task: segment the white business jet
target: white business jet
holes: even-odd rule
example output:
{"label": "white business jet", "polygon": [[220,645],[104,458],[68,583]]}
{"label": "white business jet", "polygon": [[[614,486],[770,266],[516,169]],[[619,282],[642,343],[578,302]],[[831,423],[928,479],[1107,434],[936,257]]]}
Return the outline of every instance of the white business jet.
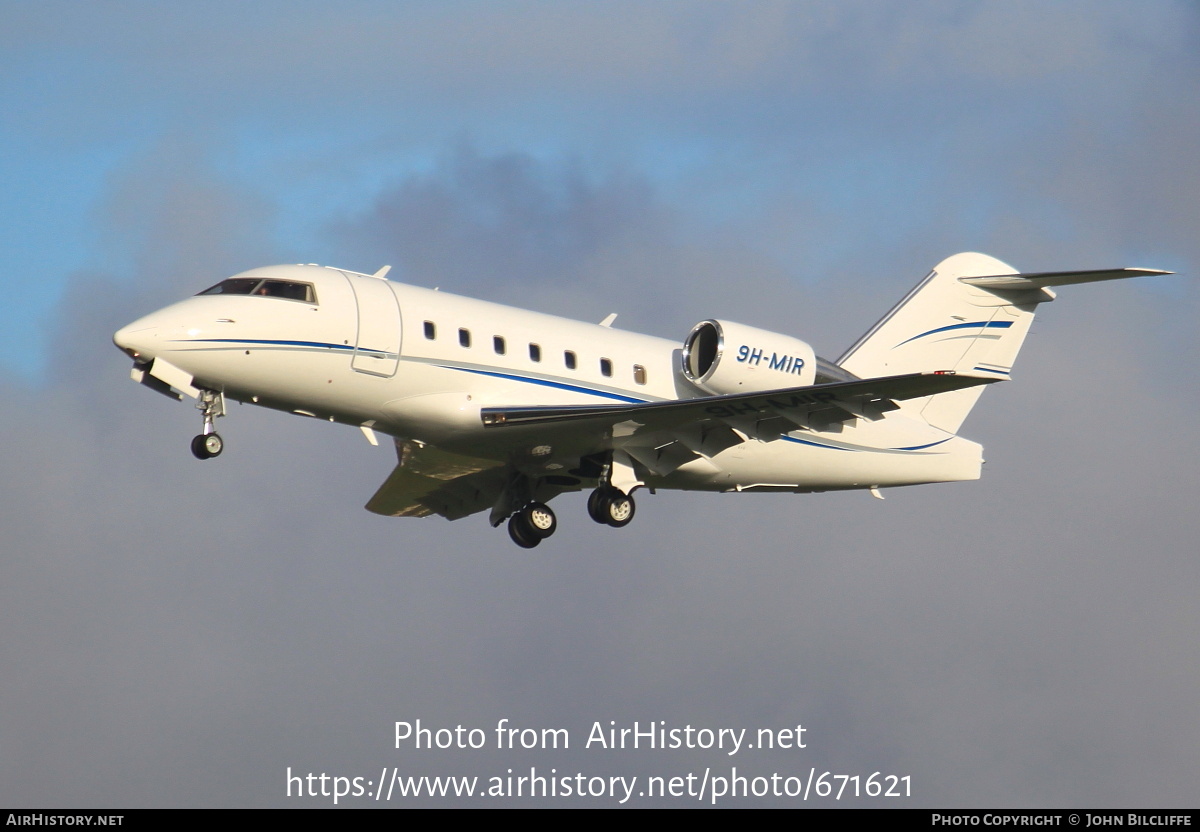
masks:
{"label": "white business jet", "polygon": [[218,456],[225,445],[213,425],[229,399],[359,427],[373,445],[379,432],[394,438],[399,464],[365,507],[382,515],[416,517],[437,514],[452,520],[487,510],[493,527],[505,521],[514,542],[529,549],[556,532],[556,516],[547,504],[560,493],[592,488],[586,508],[594,521],[619,528],[632,521],[635,489],[814,492],[839,489],[870,489],[979,478],[982,446],[956,434],[986,384],[1007,379],[1038,305],[1056,297],[1051,287],[1169,272],[1137,269],[1019,274],[1001,261],[975,252],[946,258],[835,363],[816,356],[811,346],[795,338],[716,318],[698,323],[681,343],[612,329],[613,316],[590,324],[387,281],[387,267],[372,275],[313,265],[270,266],[242,273],[120,329],[113,342],[134,360],[132,379],[176,399],[196,397],[204,424],[191,449],[200,460]]}

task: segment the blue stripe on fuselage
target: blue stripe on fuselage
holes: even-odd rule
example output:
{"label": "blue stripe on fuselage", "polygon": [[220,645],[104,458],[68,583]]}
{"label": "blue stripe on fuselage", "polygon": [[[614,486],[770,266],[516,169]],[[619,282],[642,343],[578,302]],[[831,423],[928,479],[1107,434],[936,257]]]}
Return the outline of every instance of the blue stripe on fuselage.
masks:
{"label": "blue stripe on fuselage", "polygon": [[[582,386],[514,374],[441,364],[434,364],[442,368],[483,375],[601,397],[630,404],[647,403],[649,400]],[[348,351],[355,351],[356,347],[322,342],[276,339],[214,338],[212,339],[192,339],[186,343],[218,343],[264,345],[301,347]],[[357,351],[385,355],[394,355],[381,351],[357,347]]]}
{"label": "blue stripe on fuselage", "polygon": [[596,389],[530,377],[506,373],[446,365],[436,365],[443,368],[538,385],[579,393],[598,396],[632,404],[647,403],[646,399],[631,397]]}
{"label": "blue stripe on fuselage", "polygon": [[[649,400],[572,384],[508,373],[442,364],[434,364],[441,368],[498,378],[600,397],[631,404],[649,403]],[[322,342],[270,339],[194,339],[191,343],[231,343],[319,348],[333,350],[354,351],[356,347]],[[827,449],[847,451],[918,451],[941,444],[953,437],[922,445],[887,449],[863,447],[847,447],[798,438],[786,434],[779,437],[785,441]],[[960,326],[977,326],[981,324],[965,324],[947,328],[956,328]],[[999,326],[1009,326],[1008,322],[1000,322]],[[374,350],[358,350],[369,352],[381,352]]]}

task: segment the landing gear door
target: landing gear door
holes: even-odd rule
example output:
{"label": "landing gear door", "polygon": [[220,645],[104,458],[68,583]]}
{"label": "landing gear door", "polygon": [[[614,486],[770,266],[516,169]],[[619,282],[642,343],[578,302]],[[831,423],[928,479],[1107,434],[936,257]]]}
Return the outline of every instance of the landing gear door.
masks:
{"label": "landing gear door", "polygon": [[392,377],[397,372],[401,342],[401,323],[399,307],[390,283],[383,279],[363,277],[351,277],[350,281],[356,297],[358,320],[358,336],[351,366],[355,371],[385,377]]}

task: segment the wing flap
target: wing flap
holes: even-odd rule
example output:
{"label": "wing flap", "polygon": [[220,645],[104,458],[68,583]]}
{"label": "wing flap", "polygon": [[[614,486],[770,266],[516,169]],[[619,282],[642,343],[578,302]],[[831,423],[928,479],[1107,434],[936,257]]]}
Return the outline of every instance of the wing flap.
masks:
{"label": "wing flap", "polygon": [[725,424],[710,421],[679,427],[673,432],[677,440],[702,457],[710,458],[729,448],[738,445],[746,439],[731,427]]}
{"label": "wing flap", "polygon": [[654,447],[648,447],[633,445],[624,445],[623,450],[653,473],[660,476],[666,476],[685,464],[703,458],[699,454],[689,448],[683,443],[676,439]]}

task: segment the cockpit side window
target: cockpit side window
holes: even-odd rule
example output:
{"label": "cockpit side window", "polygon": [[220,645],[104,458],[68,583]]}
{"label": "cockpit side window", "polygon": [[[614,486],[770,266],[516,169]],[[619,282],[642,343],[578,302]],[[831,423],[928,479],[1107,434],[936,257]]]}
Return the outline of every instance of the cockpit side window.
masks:
{"label": "cockpit side window", "polygon": [[272,297],[298,301],[315,305],[317,302],[312,284],[280,280],[267,280],[259,278],[230,278],[199,293],[203,295],[233,294]]}

